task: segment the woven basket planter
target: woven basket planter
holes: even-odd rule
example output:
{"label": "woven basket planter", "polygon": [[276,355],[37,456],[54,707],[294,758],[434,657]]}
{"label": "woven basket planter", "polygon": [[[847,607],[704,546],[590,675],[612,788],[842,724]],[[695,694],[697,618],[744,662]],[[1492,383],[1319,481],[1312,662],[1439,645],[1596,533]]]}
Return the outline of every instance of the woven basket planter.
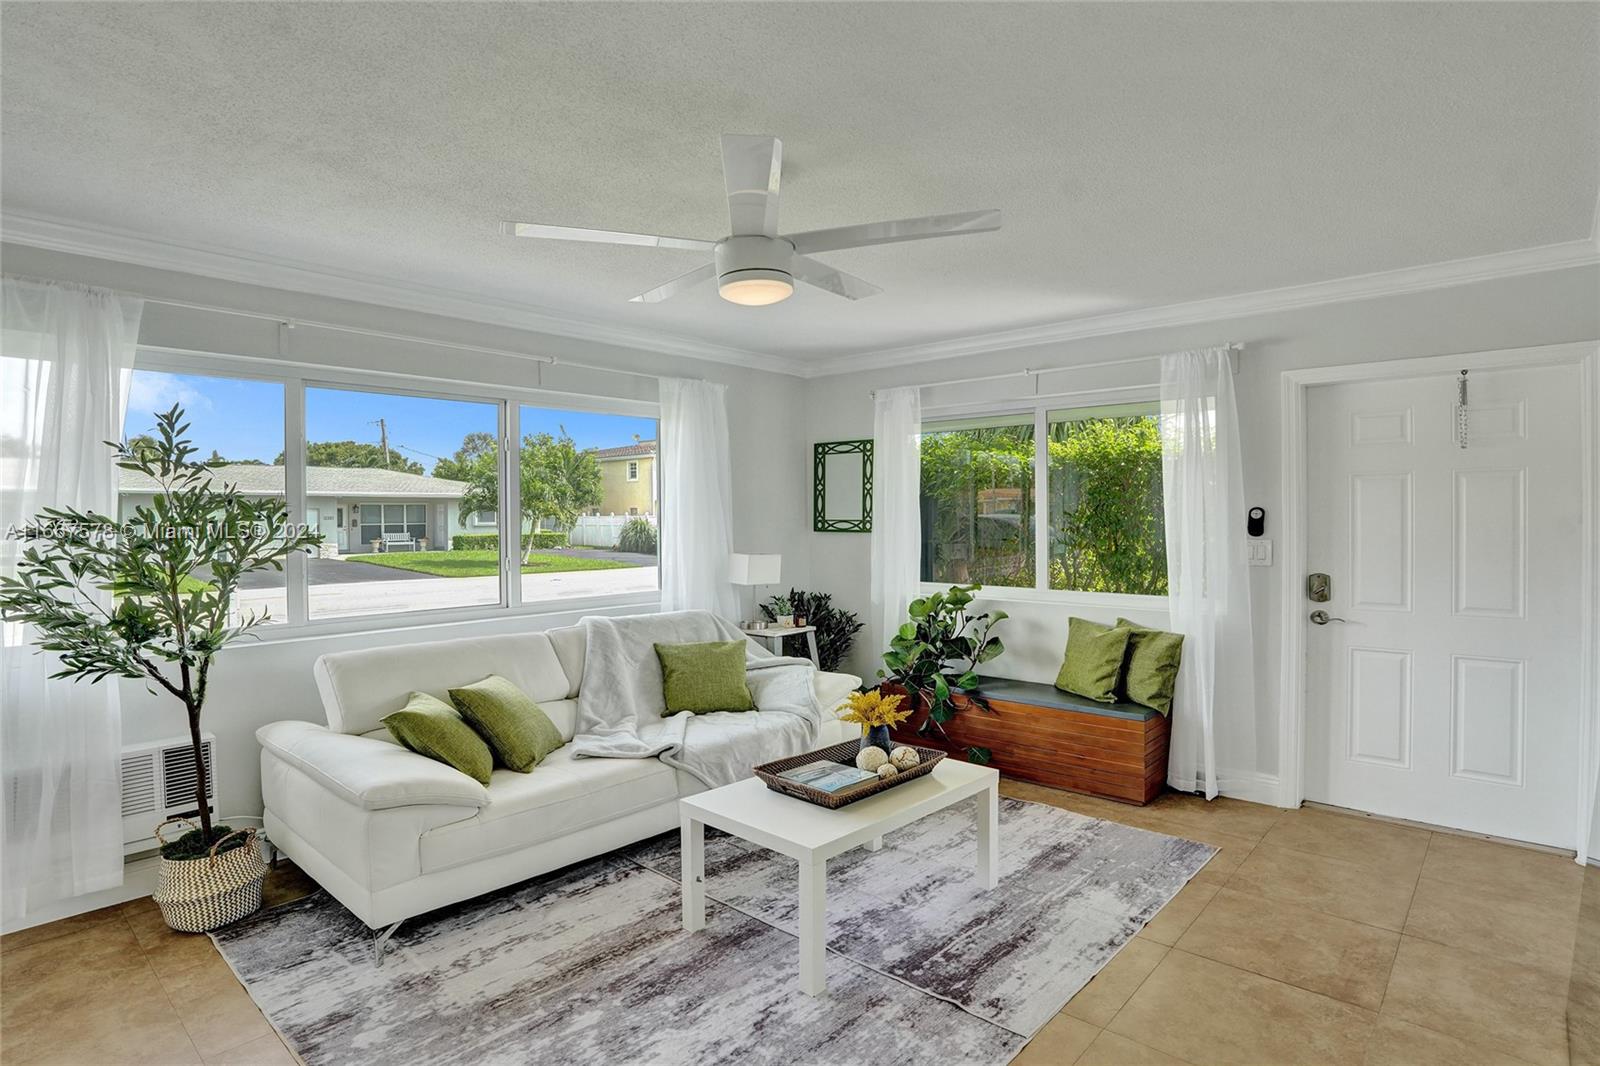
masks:
{"label": "woven basket planter", "polygon": [[[255,913],[262,906],[262,888],[269,866],[262,857],[256,842],[258,829],[239,830],[218,841],[206,857],[178,860],[161,857],[157,888],[152,897],[158,905],[167,924],[174,930],[186,932],[208,932]],[[220,853],[217,848],[237,835],[246,837],[243,845]],[[194,825],[186,819],[177,819],[157,826],[156,839],[165,846],[160,830],[172,824]]]}

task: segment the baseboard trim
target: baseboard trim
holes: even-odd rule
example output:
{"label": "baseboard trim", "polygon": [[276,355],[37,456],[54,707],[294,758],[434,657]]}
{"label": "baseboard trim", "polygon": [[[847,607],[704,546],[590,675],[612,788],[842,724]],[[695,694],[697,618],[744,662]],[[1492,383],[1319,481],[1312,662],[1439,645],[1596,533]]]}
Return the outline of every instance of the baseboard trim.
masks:
{"label": "baseboard trim", "polygon": [[1576,854],[1573,849],[1541,844],[1408,819],[1383,815],[1306,799],[1303,806],[1348,816],[1368,819],[1398,826],[1517,847],[1576,860]]}
{"label": "baseboard trim", "polygon": [[16,919],[0,924],[0,933],[8,934],[134,900],[151,895],[156,888],[159,865],[159,858],[153,854],[127,862],[124,867],[123,883],[116,887],[58,901]]}
{"label": "baseboard trim", "polygon": [[1230,783],[1227,787],[1219,788],[1219,794],[1231,798],[1275,807],[1281,805],[1280,782],[1278,776],[1259,773],[1229,775]]}

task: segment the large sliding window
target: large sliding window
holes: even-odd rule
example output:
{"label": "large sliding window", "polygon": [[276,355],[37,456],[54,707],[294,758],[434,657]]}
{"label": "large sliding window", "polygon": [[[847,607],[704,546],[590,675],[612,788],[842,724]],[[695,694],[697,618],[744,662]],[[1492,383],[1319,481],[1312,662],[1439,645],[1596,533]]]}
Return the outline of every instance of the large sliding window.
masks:
{"label": "large sliding window", "polygon": [[[1165,596],[1167,589],[1162,483],[1162,460],[1157,403],[1146,402],[1060,409],[1042,407],[992,416],[926,422],[922,438],[922,580],[1092,594]],[[1036,506],[1037,492],[1046,498]]]}
{"label": "large sliding window", "polygon": [[[227,358],[140,353],[123,432],[131,440],[153,428],[155,412],[182,405],[200,454],[217,465],[215,475],[249,494],[284,498],[291,517],[323,535],[323,545],[314,557],[295,558],[284,571],[248,575],[242,582],[233,615],[266,610],[274,623],[292,627],[439,612],[474,613],[588,599],[598,603],[647,603],[660,589],[654,534],[660,489],[656,481],[654,405],[617,400],[612,411],[531,402],[537,391],[439,385],[420,392],[405,378],[351,373],[333,381],[257,375],[256,365]],[[149,499],[156,486],[131,483],[128,473],[121,488],[123,514]],[[651,535],[623,539],[624,522],[609,517],[608,504],[637,515]],[[501,441],[520,439],[520,449],[502,448]]]}
{"label": "large sliding window", "polygon": [[[530,535],[524,545],[521,586],[524,601],[651,592],[659,590],[656,529],[659,496],[654,479],[655,464],[650,462],[651,478],[646,482],[639,473],[642,453],[653,455],[658,431],[655,419],[521,405],[519,415],[522,446],[517,460],[523,527]],[[569,551],[549,550],[550,533],[565,534]],[[649,535],[623,538],[629,521],[648,527]],[[635,476],[627,476],[631,462]]]}
{"label": "large sliding window", "polygon": [[[309,385],[305,390],[306,516],[325,536],[322,554],[308,563],[309,615],[312,619],[495,605],[502,603],[500,556],[496,546],[468,549],[453,542],[463,531],[473,485],[461,478],[455,453],[470,446],[492,472],[499,469],[500,403]],[[344,527],[337,526],[336,515],[341,506],[349,512]]]}
{"label": "large sliding window", "polygon": [[[183,409],[189,437],[198,450],[196,457],[213,464],[213,482],[236,485],[246,495],[287,499],[282,455],[284,444],[285,387],[281,382],[233,377],[136,369],[131,377],[122,435],[130,444],[154,437],[157,415],[177,405]],[[249,615],[266,616],[266,625],[282,624],[288,620],[287,588],[284,572],[268,570],[241,576],[239,590],[230,607],[230,621],[236,624]],[[161,486],[137,471],[118,470],[118,518],[126,522],[138,508],[149,506]]]}
{"label": "large sliding window", "polygon": [[922,479],[922,577],[928,581],[1028,587],[1035,582],[1034,492],[1035,428],[1031,415],[1021,419],[1011,416],[935,423],[924,426],[921,449]]}

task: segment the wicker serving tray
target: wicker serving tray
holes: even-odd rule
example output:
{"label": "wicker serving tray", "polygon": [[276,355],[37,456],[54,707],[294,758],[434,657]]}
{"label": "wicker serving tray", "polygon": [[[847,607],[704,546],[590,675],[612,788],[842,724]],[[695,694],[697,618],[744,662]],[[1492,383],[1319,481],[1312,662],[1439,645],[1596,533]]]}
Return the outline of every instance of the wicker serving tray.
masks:
{"label": "wicker serving tray", "polygon": [[860,741],[852,740],[825,748],[753,767],[753,772],[772,790],[830,809],[839,808],[927,774],[947,755],[944,751],[910,744],[919,754],[921,761],[912,768],[899,771],[889,778],[866,781],[839,792],[829,793],[778,775],[783,772],[819,760],[833,761],[854,767]]}

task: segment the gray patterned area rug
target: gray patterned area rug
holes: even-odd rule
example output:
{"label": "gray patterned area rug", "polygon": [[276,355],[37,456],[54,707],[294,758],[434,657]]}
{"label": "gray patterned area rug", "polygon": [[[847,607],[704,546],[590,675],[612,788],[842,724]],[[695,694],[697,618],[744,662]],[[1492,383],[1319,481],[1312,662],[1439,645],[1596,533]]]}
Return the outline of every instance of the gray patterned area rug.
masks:
{"label": "gray patterned area rug", "polygon": [[974,831],[967,805],[940,812],[889,835],[880,852],[854,851],[829,862],[828,992],[816,999],[797,991],[796,863],[733,837],[707,833],[707,929],[691,934],[681,930],[676,833],[409,921],[380,969],[372,964],[371,932],[324,892],[275,908],[214,934],[216,944],[261,1009],[308,1066],[354,1063],[518,1063],[787,1064],[1006,1063],[1216,852],[1209,846],[1008,798],[1001,800],[1001,885],[984,893],[973,884]]}

